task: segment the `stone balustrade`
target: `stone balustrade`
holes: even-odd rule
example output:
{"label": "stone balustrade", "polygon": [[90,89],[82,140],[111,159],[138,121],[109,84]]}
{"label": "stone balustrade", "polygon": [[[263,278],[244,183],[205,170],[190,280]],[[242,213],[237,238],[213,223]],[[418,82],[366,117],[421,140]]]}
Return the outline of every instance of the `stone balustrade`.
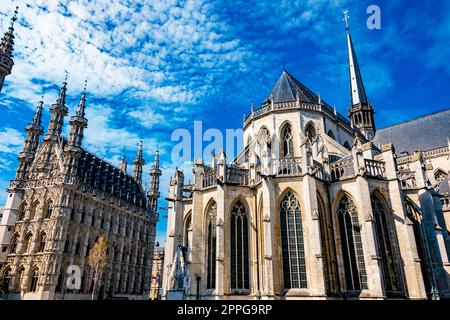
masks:
{"label": "stone balustrade", "polygon": [[330,169],[331,179],[332,181],[336,181],[347,178],[352,177],[355,175],[354,163],[352,158],[345,158],[338,161],[330,164]]}
{"label": "stone balustrade", "polygon": [[369,159],[364,159],[364,161],[366,172],[366,176],[373,178],[381,179],[385,179],[386,177],[385,167],[385,163],[382,161],[373,160]]}
{"label": "stone balustrade", "polygon": [[246,186],[249,184],[249,170],[241,168],[231,167],[231,166],[226,168],[226,173],[225,182],[228,183]]}
{"label": "stone balustrade", "polygon": [[202,175],[202,188],[207,188],[218,185],[217,184],[217,175],[215,170],[212,170],[208,172],[204,172]]}
{"label": "stone balustrade", "polygon": [[297,176],[301,175],[302,171],[301,164],[301,157],[295,157],[291,158],[287,158],[274,161],[274,173],[275,175],[280,177],[293,176]]}

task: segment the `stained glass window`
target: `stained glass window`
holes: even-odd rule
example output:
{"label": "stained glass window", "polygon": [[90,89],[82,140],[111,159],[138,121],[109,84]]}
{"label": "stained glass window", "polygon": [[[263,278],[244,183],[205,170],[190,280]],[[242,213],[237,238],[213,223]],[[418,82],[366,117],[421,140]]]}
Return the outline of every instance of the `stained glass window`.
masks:
{"label": "stained glass window", "polygon": [[249,259],[248,226],[248,219],[246,209],[243,203],[239,199],[234,205],[231,212],[230,230],[231,232],[231,276],[231,289],[249,289]]}
{"label": "stained glass window", "polygon": [[387,214],[385,207],[382,201],[378,196],[374,195],[371,199],[371,203],[375,222],[375,227],[377,239],[378,251],[381,258],[381,262],[383,275],[383,279],[386,291],[399,291],[399,286],[394,257],[390,231],[388,227]]}
{"label": "stained glass window", "polygon": [[294,150],[293,141],[292,130],[290,125],[285,125],[285,126],[282,130],[281,135],[282,141],[282,145],[281,152],[282,150],[281,158],[286,158],[293,157],[294,155]]}
{"label": "stained glass window", "polygon": [[307,288],[307,280],[305,259],[304,244],[302,225],[302,217],[299,203],[293,192],[288,191],[282,200],[280,209],[282,244],[283,265],[284,285],[285,288]]}
{"label": "stained glass window", "polygon": [[214,201],[209,207],[207,213],[207,259],[208,257],[207,266],[207,289],[215,289],[216,267],[216,223],[217,209],[217,205]]}
{"label": "stained glass window", "polygon": [[365,267],[362,243],[361,241],[360,226],[356,208],[352,200],[345,194],[340,200],[338,205],[337,212],[338,217],[344,265],[346,284],[347,291],[367,289],[367,277]]}

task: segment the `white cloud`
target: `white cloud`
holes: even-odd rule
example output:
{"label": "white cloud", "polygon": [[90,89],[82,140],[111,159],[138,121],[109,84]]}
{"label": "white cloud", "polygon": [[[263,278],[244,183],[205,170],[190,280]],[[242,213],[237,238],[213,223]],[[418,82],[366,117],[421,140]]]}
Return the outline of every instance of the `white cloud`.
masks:
{"label": "white cloud", "polygon": [[15,129],[10,128],[6,128],[1,131],[0,132],[0,152],[4,153],[13,154],[17,154],[22,148],[25,138],[24,134]]}

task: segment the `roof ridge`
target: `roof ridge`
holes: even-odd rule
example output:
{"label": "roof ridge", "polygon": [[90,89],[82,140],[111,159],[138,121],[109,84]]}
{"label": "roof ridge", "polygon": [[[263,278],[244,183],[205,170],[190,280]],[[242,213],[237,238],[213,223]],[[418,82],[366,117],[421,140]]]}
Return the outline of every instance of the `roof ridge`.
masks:
{"label": "roof ridge", "polygon": [[445,108],[431,113],[420,116],[415,117],[410,119],[399,122],[385,127],[378,129],[378,131],[385,129],[391,128],[397,126],[411,122],[421,119],[425,118],[438,114],[450,111],[450,108]]}

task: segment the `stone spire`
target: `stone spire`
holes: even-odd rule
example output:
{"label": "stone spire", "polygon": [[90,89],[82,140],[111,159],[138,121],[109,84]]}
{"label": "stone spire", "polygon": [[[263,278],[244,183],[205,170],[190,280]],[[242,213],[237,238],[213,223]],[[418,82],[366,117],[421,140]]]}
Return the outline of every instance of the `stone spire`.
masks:
{"label": "stone spire", "polygon": [[141,182],[142,180],[142,176],[143,166],[145,162],[143,158],[143,145],[142,141],[140,141],[136,156],[133,162],[133,176],[136,181]]}
{"label": "stone spire", "polygon": [[67,80],[67,73],[64,81],[63,85],[60,90],[59,96],[55,104],[50,107],[51,117],[48,129],[44,139],[47,140],[57,140],[61,134],[64,121],[64,117],[67,115],[68,109],[65,104],[66,100]]}
{"label": "stone spire", "polygon": [[19,161],[19,166],[16,173],[16,179],[21,179],[25,178],[26,171],[29,166],[33,161],[35,153],[39,143],[39,138],[43,132],[43,128],[41,124],[42,113],[43,107],[43,95],[41,100],[38,104],[32,121],[25,129],[27,135],[25,141],[23,149],[20,153],[18,157]]}
{"label": "stone spire", "polygon": [[374,111],[368,100],[365,90],[352,39],[350,34],[348,21],[349,19],[348,11],[344,11],[344,19],[346,26],[349,67],[350,83],[351,97],[351,104],[349,114],[350,118],[354,124],[364,135],[367,139],[371,140],[375,133],[375,126],[373,116]]}
{"label": "stone spire", "polygon": [[125,147],[123,147],[122,153],[121,155],[120,168],[125,174],[127,170],[127,164],[125,154]]}
{"label": "stone spire", "polygon": [[149,206],[151,214],[156,214],[158,209],[158,200],[160,196],[159,187],[160,181],[160,177],[162,174],[162,172],[159,167],[159,150],[156,150],[154,161],[153,165],[149,172],[150,176],[150,181],[149,190],[147,194],[149,201]]}
{"label": "stone spire", "polygon": [[5,77],[11,73],[12,68],[14,64],[13,57],[12,53],[14,49],[14,24],[17,19],[18,8],[17,6],[14,12],[14,16],[12,17],[10,26],[8,30],[4,35],[0,43],[0,93],[4,83]]}
{"label": "stone spire", "polygon": [[87,128],[88,121],[85,117],[86,97],[86,89],[87,81],[85,81],[85,84],[76,113],[74,116],[72,116],[69,122],[71,126],[71,130],[70,132],[68,144],[72,149],[76,149],[77,151],[81,150],[84,129]]}

